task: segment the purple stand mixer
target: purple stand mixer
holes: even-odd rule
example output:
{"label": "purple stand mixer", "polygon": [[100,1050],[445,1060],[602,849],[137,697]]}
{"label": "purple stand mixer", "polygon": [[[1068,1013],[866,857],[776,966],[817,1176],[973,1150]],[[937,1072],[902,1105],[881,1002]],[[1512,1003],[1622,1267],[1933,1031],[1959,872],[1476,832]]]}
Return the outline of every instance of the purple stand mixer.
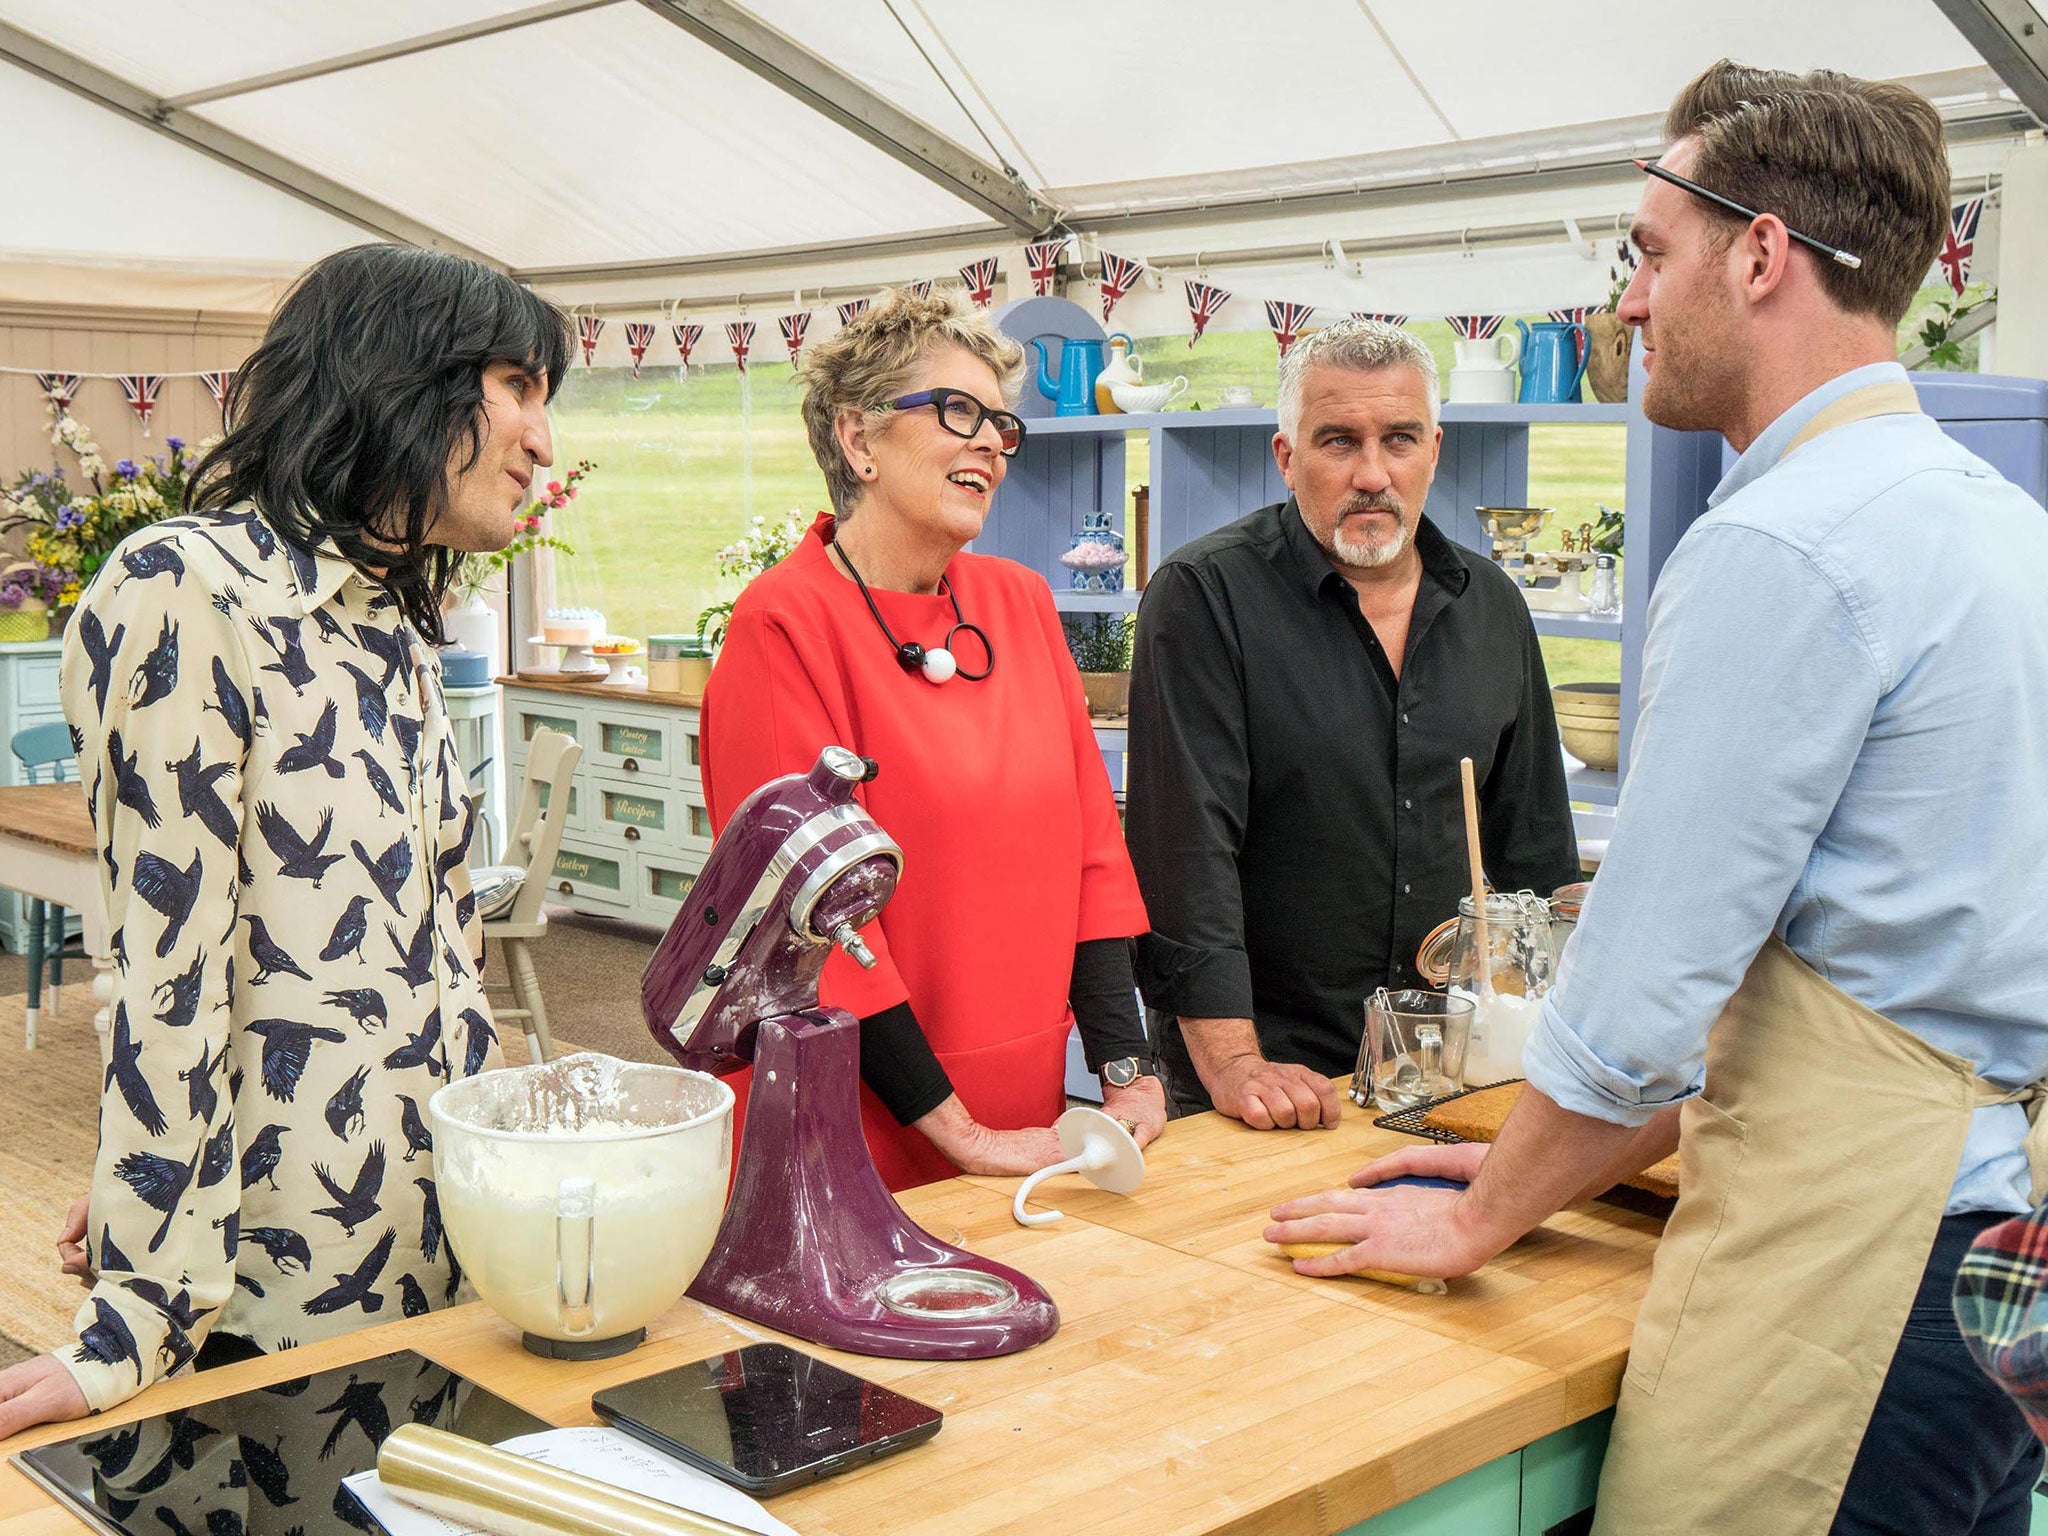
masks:
{"label": "purple stand mixer", "polygon": [[825,748],[810,773],[773,779],[739,805],[655,954],[642,981],[643,1012],[655,1039],[685,1067],[715,1072],[752,1061],[752,1091],[734,1186],[713,1250],[688,1293],[704,1303],[807,1340],[858,1354],[917,1359],[977,1358],[1011,1353],[1041,1342],[1057,1330],[1058,1312],[1045,1290],[1019,1272],[940,1241],[916,1226],[898,1206],[874,1167],[859,1116],[859,1022],[844,1010],[819,1005],[819,976],[834,945],[869,969],[876,963],[858,931],[877,916],[898,884],[902,852],[853,799],[855,788],[875,775],[875,763],[837,746]]}

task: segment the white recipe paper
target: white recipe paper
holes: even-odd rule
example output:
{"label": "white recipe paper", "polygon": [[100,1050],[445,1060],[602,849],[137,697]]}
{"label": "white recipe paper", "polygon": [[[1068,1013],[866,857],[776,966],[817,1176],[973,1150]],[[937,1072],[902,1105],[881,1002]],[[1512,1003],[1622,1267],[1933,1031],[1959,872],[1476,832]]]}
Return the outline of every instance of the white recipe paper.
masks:
{"label": "white recipe paper", "polygon": [[[627,1491],[742,1526],[769,1536],[798,1536],[794,1529],[769,1514],[759,1502],[737,1489],[655,1451],[619,1431],[603,1427],[582,1427],[546,1431],[502,1441],[497,1448]],[[485,1536],[484,1532],[411,1505],[382,1485],[374,1469],[345,1478],[344,1483],[392,1536]]]}

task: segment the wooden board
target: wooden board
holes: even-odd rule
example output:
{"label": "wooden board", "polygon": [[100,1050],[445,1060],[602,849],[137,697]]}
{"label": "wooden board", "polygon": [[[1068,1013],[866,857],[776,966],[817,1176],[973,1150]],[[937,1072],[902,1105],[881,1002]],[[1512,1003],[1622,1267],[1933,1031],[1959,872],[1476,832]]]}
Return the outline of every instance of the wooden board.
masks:
{"label": "wooden board", "polygon": [[[1518,1080],[1467,1094],[1435,1107],[1424,1116],[1425,1124],[1450,1132],[1468,1142],[1493,1142],[1520,1097],[1524,1084]],[[1676,1152],[1622,1182],[1629,1186],[1666,1199],[1675,1199],[1679,1192],[1679,1157]]]}
{"label": "wooden board", "polygon": [[[575,695],[613,702],[696,709],[701,707],[702,694],[656,691],[642,684],[607,684],[601,681],[588,682],[523,673],[495,678],[499,685]],[[599,672],[590,675],[601,680],[606,674]]]}
{"label": "wooden board", "polygon": [[97,842],[83,787],[77,782],[0,787],[0,832],[75,854],[97,854]]}
{"label": "wooden board", "polygon": [[[1041,1347],[1004,1359],[947,1363],[881,1360],[814,1351],[944,1410],[947,1425],[931,1444],[774,1500],[773,1511],[808,1536],[961,1536],[1103,1530],[1154,1533],[1333,1533],[1611,1405],[1654,1245],[1654,1222],[1619,1214],[1570,1212],[1448,1297],[1426,1298],[1358,1281],[1309,1281],[1263,1253],[1257,1229],[1273,1199],[1341,1181],[1365,1157],[1407,1142],[1355,1116],[1330,1133],[1261,1133],[1212,1115],[1175,1122],[1153,1150],[1145,1187],[1124,1199],[1061,1178],[1043,1192],[1070,1214],[1048,1228],[1020,1229],[1008,1215],[1013,1180],[957,1179],[905,1194],[905,1208],[931,1232],[1022,1268],[1047,1286],[1063,1312],[1060,1333]],[[391,1324],[198,1378],[164,1384],[106,1417],[110,1423],[400,1347],[413,1347],[557,1424],[589,1423],[591,1392],[772,1334],[685,1300],[656,1324],[646,1345],[619,1360],[583,1364],[541,1360],[522,1351],[516,1331],[479,1305]],[[0,1536],[75,1536],[76,1524],[10,1468],[0,1473]],[[50,1426],[0,1447],[0,1454],[73,1432]]]}

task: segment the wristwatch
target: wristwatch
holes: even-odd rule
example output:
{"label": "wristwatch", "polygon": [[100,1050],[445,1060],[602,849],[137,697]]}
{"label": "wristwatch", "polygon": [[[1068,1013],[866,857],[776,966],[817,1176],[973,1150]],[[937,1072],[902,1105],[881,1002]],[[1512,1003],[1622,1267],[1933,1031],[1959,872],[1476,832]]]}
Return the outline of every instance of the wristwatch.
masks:
{"label": "wristwatch", "polygon": [[1142,1075],[1157,1075],[1155,1064],[1149,1057],[1128,1056],[1106,1062],[1103,1066],[1099,1075],[1106,1085],[1114,1087],[1128,1087]]}

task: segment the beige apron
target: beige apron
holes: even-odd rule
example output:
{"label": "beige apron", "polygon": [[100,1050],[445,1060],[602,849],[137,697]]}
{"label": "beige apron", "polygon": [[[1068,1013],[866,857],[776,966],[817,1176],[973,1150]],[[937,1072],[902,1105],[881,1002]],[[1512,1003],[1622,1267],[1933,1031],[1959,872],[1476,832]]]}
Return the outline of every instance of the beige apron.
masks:
{"label": "beige apron", "polygon": [[[1713,1533],[1722,1536],[1801,1536],[1828,1531],[1922,1276],[1977,1106],[2023,1102],[2034,1125],[2026,1141],[2038,1200],[2048,1168],[2048,1118],[2036,1118],[2043,1086],[2007,1090],[1977,1078],[1972,1063],[1938,1049],[1839,991],[1773,936],[1708,1036],[1704,1093],[1682,1106],[1680,1197],[1659,1248],[1637,1322],[1599,1490],[1595,1536]],[[1918,410],[1910,385],[1893,383],[1855,392],[1821,413],[1786,451],[1848,420]]]}

